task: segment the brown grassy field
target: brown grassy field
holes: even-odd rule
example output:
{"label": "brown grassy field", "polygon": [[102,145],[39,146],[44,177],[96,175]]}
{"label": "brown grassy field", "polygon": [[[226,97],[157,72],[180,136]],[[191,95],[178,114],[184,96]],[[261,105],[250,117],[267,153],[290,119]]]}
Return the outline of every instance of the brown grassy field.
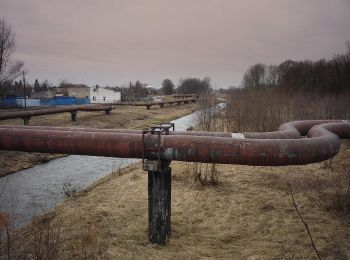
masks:
{"label": "brown grassy field", "polygon": [[14,241],[14,250],[19,258],[26,256],[44,255],[51,259],[201,259],[317,259],[306,231],[293,206],[287,183],[291,184],[298,207],[303,217],[308,224],[317,248],[323,259],[347,259],[350,253],[350,218],[344,211],[340,211],[339,196],[350,177],[343,171],[350,168],[350,150],[349,143],[344,143],[340,153],[334,158],[331,169],[325,162],[303,166],[271,167],[259,167],[228,165],[218,165],[219,173],[219,183],[215,186],[204,186],[194,181],[191,164],[176,162],[172,162],[172,235],[168,246],[149,245],[147,237],[147,173],[141,170],[140,164],[119,173],[108,176],[87,189],[68,199],[53,210],[22,230]]}
{"label": "brown grassy field", "polygon": [[[34,117],[30,121],[30,125],[39,126],[93,127],[96,128],[118,128],[141,129],[147,128],[151,125],[166,122],[190,113],[194,111],[198,106],[195,104],[178,105],[166,106],[162,109],[155,107],[147,110],[143,107],[116,107],[109,116],[103,113],[105,112],[78,112],[77,118],[77,122],[71,122],[70,117],[70,113],[66,113]],[[61,156],[63,155],[54,155],[46,154],[5,151],[0,151],[0,176],[3,176],[19,170],[25,169]],[[23,125],[23,119],[1,120],[0,125]]]}

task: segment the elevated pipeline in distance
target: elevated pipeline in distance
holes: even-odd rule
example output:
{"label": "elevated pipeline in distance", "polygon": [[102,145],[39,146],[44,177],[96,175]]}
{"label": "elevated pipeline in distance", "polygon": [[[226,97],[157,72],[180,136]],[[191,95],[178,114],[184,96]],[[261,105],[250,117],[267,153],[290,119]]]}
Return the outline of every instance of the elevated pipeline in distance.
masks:
{"label": "elevated pipeline in distance", "polygon": [[102,111],[109,112],[112,110],[112,106],[103,106],[97,105],[99,106],[91,105],[80,105],[76,106],[68,106],[56,108],[34,109],[36,110],[26,110],[10,112],[1,112],[0,115],[0,120],[12,119],[17,118],[22,118],[45,115],[52,114],[81,111]]}
{"label": "elevated pipeline in distance", "polygon": [[[292,165],[299,165],[323,161],[337,154],[341,143],[340,138],[350,139],[350,123],[341,121],[328,121],[319,120],[315,121],[296,121],[281,125],[280,130],[284,136],[287,131],[298,131],[300,136],[306,132],[308,138],[286,139],[264,139],[221,137],[206,135],[188,135],[180,134],[160,136],[161,158],[167,160],[172,160],[194,162],[271,166]],[[158,136],[147,134],[143,143],[142,133],[118,132],[114,130],[96,129],[75,130],[67,129],[56,129],[48,127],[41,129],[30,127],[6,127],[0,127],[0,150],[13,150],[31,152],[57,153],[132,158],[143,158],[144,146],[157,148],[158,142]],[[158,156],[152,151],[144,155],[148,159],[154,159]],[[271,134],[276,135],[273,131]],[[267,134],[263,138],[267,138]]]}
{"label": "elevated pipeline in distance", "polygon": [[179,105],[183,102],[184,104],[188,104],[190,102],[194,102],[194,103],[198,100],[195,98],[188,98],[186,99],[181,99],[169,101],[160,101],[142,102],[123,102],[113,103],[110,105],[117,106],[145,106],[147,109],[148,110],[153,106],[158,105],[162,108],[167,104],[172,104],[176,103]]}
{"label": "elevated pipeline in distance", "polygon": [[111,105],[122,106],[146,106],[151,105],[149,106],[165,104],[170,104],[184,102],[193,102],[197,101],[197,98],[187,98],[185,99],[180,99],[165,101],[158,101],[140,102],[123,102],[111,103]]}

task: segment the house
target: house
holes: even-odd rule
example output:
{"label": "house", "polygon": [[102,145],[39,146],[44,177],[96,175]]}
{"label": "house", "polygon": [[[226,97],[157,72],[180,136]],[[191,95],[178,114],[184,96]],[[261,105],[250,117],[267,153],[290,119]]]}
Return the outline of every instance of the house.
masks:
{"label": "house", "polygon": [[101,87],[97,85],[95,87],[91,87],[90,90],[90,99],[91,103],[113,103],[120,102],[121,100],[121,92],[114,89],[110,89]]}
{"label": "house", "polygon": [[49,88],[49,89],[37,91],[38,92],[34,92],[31,94],[31,98],[54,98],[56,94],[56,89],[54,88]]}
{"label": "house", "polygon": [[64,87],[64,91],[66,96],[74,97],[80,99],[89,99],[90,97],[90,89],[88,86],[80,84],[72,84]]}

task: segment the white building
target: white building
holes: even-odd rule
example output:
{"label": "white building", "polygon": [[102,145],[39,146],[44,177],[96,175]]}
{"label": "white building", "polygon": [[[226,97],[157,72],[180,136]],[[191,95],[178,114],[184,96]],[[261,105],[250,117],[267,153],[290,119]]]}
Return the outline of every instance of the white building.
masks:
{"label": "white building", "polygon": [[90,87],[90,102],[93,103],[113,103],[120,102],[121,100],[121,93],[120,91],[116,91],[112,89],[109,89],[98,86],[94,86],[96,87]]}

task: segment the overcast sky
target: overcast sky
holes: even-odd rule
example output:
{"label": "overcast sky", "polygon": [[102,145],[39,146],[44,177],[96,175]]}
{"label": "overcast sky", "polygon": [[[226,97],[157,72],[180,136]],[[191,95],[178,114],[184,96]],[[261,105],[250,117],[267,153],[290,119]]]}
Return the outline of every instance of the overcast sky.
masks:
{"label": "overcast sky", "polygon": [[5,17],[16,34],[17,46],[15,57],[24,60],[30,81],[47,79],[55,84],[64,79],[74,83],[118,85],[139,79],[152,85],[159,86],[164,78],[169,78],[177,83],[179,78],[209,76],[216,88],[240,84],[244,72],[250,65],[260,62],[268,64],[278,64],[287,59],[301,60],[308,59],[330,58],[335,54],[345,52],[346,48],[345,42],[350,39],[350,0],[117,0],[0,0],[0,17]]}

